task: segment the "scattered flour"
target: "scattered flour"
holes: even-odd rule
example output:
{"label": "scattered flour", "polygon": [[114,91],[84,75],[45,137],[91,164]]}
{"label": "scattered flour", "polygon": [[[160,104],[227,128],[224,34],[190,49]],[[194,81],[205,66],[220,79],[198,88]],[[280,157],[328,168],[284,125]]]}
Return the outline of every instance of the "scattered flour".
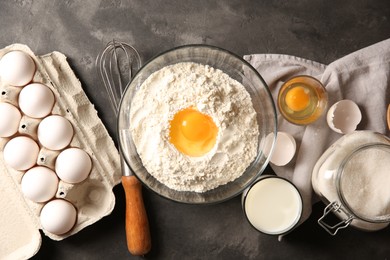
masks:
{"label": "scattered flour", "polygon": [[[204,65],[188,62],[184,62],[165,67],[149,76],[135,95],[132,104],[130,114],[130,128],[137,151],[146,169],[153,176],[160,182],[172,189],[182,191],[204,192],[232,181],[241,176],[257,155],[258,138],[259,134],[255,111],[249,94],[241,84],[220,70]],[[178,151],[169,141],[170,121],[177,112],[188,107],[195,107],[202,113],[211,116],[219,129],[216,144],[210,152],[200,157],[190,157]]]}

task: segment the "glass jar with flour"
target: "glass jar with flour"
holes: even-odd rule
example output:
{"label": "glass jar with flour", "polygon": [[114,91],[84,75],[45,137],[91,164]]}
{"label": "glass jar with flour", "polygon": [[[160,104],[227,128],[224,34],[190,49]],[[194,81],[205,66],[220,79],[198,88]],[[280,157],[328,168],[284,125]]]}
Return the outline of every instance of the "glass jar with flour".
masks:
{"label": "glass jar with flour", "polygon": [[[381,134],[370,131],[356,131],[342,137],[326,150],[317,162],[313,170],[312,179],[313,189],[327,205],[322,216],[317,222],[331,235],[337,234],[338,230],[350,226],[363,230],[370,231],[374,231],[382,229],[389,225],[390,219],[390,139]],[[327,215],[332,212],[337,216],[339,220],[334,223],[330,224]]]}

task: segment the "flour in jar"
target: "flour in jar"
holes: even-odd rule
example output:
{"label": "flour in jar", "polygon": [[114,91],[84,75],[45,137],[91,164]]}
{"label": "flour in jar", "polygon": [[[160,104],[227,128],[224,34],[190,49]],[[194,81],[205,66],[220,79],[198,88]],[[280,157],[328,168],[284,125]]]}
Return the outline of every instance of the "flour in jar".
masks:
{"label": "flour in jar", "polygon": [[[259,131],[255,111],[249,94],[243,85],[223,72],[210,66],[189,62],[184,62],[164,67],[149,76],[140,87],[133,99],[130,114],[130,129],[135,146],[144,166],[150,174],[163,184],[174,190],[185,191],[204,192],[233,181],[241,176],[257,155]],[[217,130],[214,145],[204,154],[196,156],[191,156],[179,150],[172,140],[173,119],[182,111],[189,109],[206,119],[190,119],[183,121],[179,128],[192,127],[189,134],[197,138],[206,136],[209,140],[208,125],[199,127],[198,122],[203,125],[208,117]],[[192,142],[184,141],[185,145]]]}

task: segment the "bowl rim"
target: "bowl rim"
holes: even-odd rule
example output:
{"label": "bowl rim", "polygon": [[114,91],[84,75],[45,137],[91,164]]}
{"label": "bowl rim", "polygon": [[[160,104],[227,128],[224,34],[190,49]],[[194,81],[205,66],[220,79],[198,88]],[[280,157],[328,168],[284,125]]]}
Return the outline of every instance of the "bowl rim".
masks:
{"label": "bowl rim", "polygon": [[[275,145],[278,121],[277,120],[277,114],[276,105],[268,85],[260,74],[250,63],[240,56],[230,51],[223,48],[212,45],[204,44],[183,44],[161,52],[153,56],[139,68],[125,88],[122,94],[118,108],[118,111],[116,121],[116,132],[118,139],[118,147],[120,155],[133,175],[141,182],[144,187],[163,198],[180,204],[195,205],[212,205],[221,203],[229,200],[241,194],[260,177],[268,165],[274,149]],[[271,107],[274,112],[273,115],[274,123],[273,127],[274,135],[274,141],[268,157],[266,157],[264,164],[255,176],[246,185],[224,198],[211,201],[194,202],[175,199],[158,192],[142,181],[140,177],[135,172],[130,165],[128,158],[130,156],[125,156],[122,144],[119,123],[119,119],[122,109],[124,103],[123,98],[129,89],[133,81],[142,70],[157,58],[172,52],[188,48],[195,48],[203,48],[215,50],[227,53],[240,61],[244,64],[260,79],[271,102]],[[198,194],[198,192],[188,191],[176,191],[179,192],[189,192]],[[168,189],[173,190],[163,184]]]}

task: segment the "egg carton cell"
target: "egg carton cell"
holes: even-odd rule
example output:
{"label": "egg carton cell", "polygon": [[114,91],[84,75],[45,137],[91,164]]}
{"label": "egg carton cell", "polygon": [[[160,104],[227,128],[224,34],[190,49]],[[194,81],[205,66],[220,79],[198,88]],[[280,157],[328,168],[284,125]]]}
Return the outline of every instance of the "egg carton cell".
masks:
{"label": "egg carton cell", "polygon": [[1,84],[1,80],[0,83],[0,102],[6,102],[18,107],[18,97],[21,90],[21,88],[12,86],[5,84]]}
{"label": "egg carton cell", "polygon": [[37,133],[38,126],[41,121],[41,119],[31,118],[25,115],[23,115],[20,122],[18,132],[21,135],[26,135],[37,141],[38,140]]}

